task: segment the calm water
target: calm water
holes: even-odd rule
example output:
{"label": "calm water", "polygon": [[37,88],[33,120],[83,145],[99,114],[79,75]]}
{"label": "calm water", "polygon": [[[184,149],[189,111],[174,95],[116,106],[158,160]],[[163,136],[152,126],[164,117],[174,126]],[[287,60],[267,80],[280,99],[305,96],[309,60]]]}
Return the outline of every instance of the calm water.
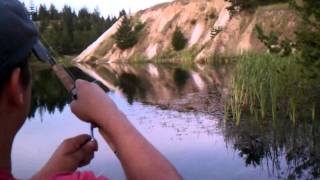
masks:
{"label": "calm water", "polygon": [[[243,118],[238,126],[233,120],[224,120],[223,106],[221,94],[225,95],[229,84],[231,68],[227,66],[196,66],[156,65],[150,64],[130,66],[126,65],[113,64],[96,67],[88,65],[82,65],[77,68],[70,68],[76,76],[89,80],[93,78],[99,80],[102,85],[111,89],[107,93],[117,104],[139,131],[173,163],[185,179],[295,179],[316,179],[320,174],[319,141],[319,124],[304,122],[294,124],[288,120],[275,121],[260,120],[250,117]],[[68,104],[70,99],[55,77],[48,68],[36,68],[34,75],[33,107],[30,117],[16,138],[13,155],[13,171],[16,176],[22,178],[28,178],[42,166],[61,142],[66,138],[89,132],[89,125],[81,122],[71,113]],[[100,148],[91,164],[83,169],[93,171],[98,175],[105,175],[113,179],[125,179],[119,162],[98,134],[96,133]]]}

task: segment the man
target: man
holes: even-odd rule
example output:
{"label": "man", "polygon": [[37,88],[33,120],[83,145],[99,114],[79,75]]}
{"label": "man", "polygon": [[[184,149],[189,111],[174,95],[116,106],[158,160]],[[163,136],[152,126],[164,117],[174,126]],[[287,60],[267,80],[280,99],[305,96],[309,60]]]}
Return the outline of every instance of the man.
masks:
{"label": "man", "polygon": [[[28,18],[22,4],[16,0],[0,0],[0,179],[15,179],[11,173],[11,158],[12,144],[16,134],[23,125],[29,111],[31,95],[31,76],[28,62],[28,58],[34,49],[33,48],[38,41],[38,33],[34,25]],[[81,80],[76,81],[77,100],[71,103],[71,109],[73,113],[81,119],[96,124],[105,140],[112,144],[113,148],[123,167],[126,175],[128,179],[182,179],[174,167],[132,126],[125,116],[98,85]],[[36,179],[107,179],[103,177],[96,178],[91,172],[74,172],[80,167],[89,164],[92,159],[97,148],[97,143],[91,140],[89,135],[79,135],[79,136],[65,140],[56,151],[44,167],[36,174],[31,178]]]}

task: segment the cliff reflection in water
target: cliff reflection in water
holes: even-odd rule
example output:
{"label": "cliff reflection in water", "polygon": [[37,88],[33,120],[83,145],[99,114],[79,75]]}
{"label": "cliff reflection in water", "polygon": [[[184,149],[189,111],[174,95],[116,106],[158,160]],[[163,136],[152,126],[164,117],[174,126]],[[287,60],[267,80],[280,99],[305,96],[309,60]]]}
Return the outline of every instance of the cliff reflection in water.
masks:
{"label": "cliff reflection in water", "polygon": [[[139,102],[159,106],[163,108],[174,109],[184,111],[200,111],[209,113],[219,117],[223,117],[223,103],[221,103],[221,97],[227,93],[228,84],[230,79],[230,67],[226,66],[215,67],[209,66],[202,66],[184,67],[176,65],[152,65],[154,64],[140,65],[108,64],[97,67],[90,65],[82,65],[76,65],[85,73],[113,91],[125,97],[129,103]],[[244,117],[238,126],[232,119],[224,120],[218,117],[217,127],[222,135],[228,148],[232,148],[243,160],[245,166],[260,168],[268,171],[271,177],[275,177],[281,179],[316,179],[320,177],[320,124],[316,121],[298,121],[294,123],[288,119],[268,120],[257,119],[253,117]],[[61,111],[70,100],[68,95],[60,84],[53,73],[48,69],[37,70],[33,75],[33,104],[31,114],[32,117],[37,110],[50,112]],[[69,69],[79,78],[91,79],[76,68]],[[166,127],[171,128],[170,122],[167,122]]]}
{"label": "cliff reflection in water", "polygon": [[209,113],[221,113],[223,109],[221,101],[221,95],[226,93],[226,91],[229,79],[229,73],[230,66],[223,66],[217,67],[196,65],[187,67],[171,64],[154,65],[154,64],[139,65],[117,64],[109,64],[101,65],[96,67],[88,64],[77,64],[78,67],[92,77],[96,79],[113,91],[119,94],[124,95],[131,104],[135,101],[158,106],[167,109],[173,109],[181,111],[199,111]]}

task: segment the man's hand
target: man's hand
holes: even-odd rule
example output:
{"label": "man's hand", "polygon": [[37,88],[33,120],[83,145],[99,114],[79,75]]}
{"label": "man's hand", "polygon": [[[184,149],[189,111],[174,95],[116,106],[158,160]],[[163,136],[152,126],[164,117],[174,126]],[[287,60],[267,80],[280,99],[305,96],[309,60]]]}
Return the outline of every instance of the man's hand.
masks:
{"label": "man's hand", "polygon": [[80,135],[73,138],[67,139],[61,144],[46,164],[32,179],[46,179],[59,173],[74,172],[78,168],[89,164],[94,156],[94,152],[98,150],[97,141],[91,141],[91,137],[88,135]]}
{"label": "man's hand", "polygon": [[121,111],[119,111],[116,105],[108,96],[103,89],[98,86],[97,84],[88,82],[83,80],[77,80],[76,83],[77,99],[72,102],[70,106],[72,111],[79,119],[98,125],[99,127],[103,127],[104,125],[109,124],[124,117]]}

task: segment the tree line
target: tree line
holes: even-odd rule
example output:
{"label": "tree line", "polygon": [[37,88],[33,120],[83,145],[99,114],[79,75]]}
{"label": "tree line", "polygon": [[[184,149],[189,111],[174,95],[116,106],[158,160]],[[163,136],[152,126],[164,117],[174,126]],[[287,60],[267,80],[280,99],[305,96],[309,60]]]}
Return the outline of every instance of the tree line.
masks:
{"label": "tree line", "polygon": [[[101,15],[99,10],[97,7],[92,13],[86,8],[82,8],[77,12],[69,6],[65,5],[60,12],[52,3],[48,9],[45,5],[40,5],[36,11],[32,12],[31,16],[38,26],[41,35],[44,42],[51,47],[52,50],[59,54],[77,54],[84,50],[85,48],[93,42],[116,22],[118,18],[114,16],[109,16],[105,18]],[[123,11],[118,15],[121,16]]]}

